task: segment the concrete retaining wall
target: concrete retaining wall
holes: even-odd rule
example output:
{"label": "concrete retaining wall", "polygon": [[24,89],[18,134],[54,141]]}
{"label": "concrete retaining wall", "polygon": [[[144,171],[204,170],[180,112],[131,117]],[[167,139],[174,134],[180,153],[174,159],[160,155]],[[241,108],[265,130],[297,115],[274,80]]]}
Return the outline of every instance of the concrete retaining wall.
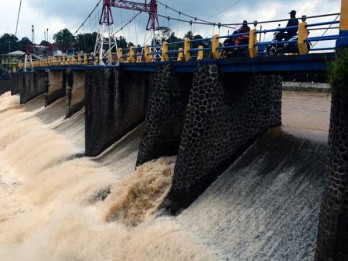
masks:
{"label": "concrete retaining wall", "polygon": [[192,82],[192,74],[177,74],[173,72],[173,66],[170,64],[158,66],[156,73],[151,81],[150,90],[149,104],[146,115],[146,119],[144,129],[144,134],[141,140],[138,154],[137,165],[141,164],[164,155],[176,155],[179,149],[180,139],[184,122],[184,118],[190,90]]}
{"label": "concrete retaining wall", "polygon": [[69,70],[66,74],[66,90],[67,106],[66,117],[70,117],[73,114],[81,109],[85,104],[85,71],[83,70],[73,71]]}
{"label": "concrete retaining wall", "polygon": [[66,93],[65,72],[65,70],[50,70],[48,73],[48,85],[46,86],[45,95],[45,105],[47,106],[49,105],[60,98],[65,97]]}
{"label": "concrete retaining wall", "polygon": [[348,89],[346,84],[344,89],[337,89],[335,86],[332,91],[332,97],[328,148],[328,158],[326,172],[325,190],[322,201],[318,231],[316,258],[317,261],[336,260],[348,260],[348,113]]}
{"label": "concrete retaining wall", "polygon": [[262,133],[269,127],[281,125],[281,78],[277,76],[256,75],[248,74],[221,74],[218,70],[218,66],[214,64],[198,64],[197,72],[195,73],[186,114],[185,121],[178,154],[173,181],[169,196],[174,211],[187,206],[201,194],[211,183],[218,176]]}
{"label": "concrete retaining wall", "polygon": [[90,69],[86,70],[86,125],[85,129],[86,133],[85,147],[87,156],[96,156],[109,146],[122,137],[144,120],[146,103],[147,99],[149,75],[143,72],[120,72],[115,69],[108,69],[102,68],[100,69]]}
{"label": "concrete retaining wall", "polygon": [[[21,73],[23,76],[23,85],[20,89],[20,103],[23,104],[27,103],[27,102],[45,92],[45,72],[43,71],[37,71],[35,72],[25,72]],[[19,83],[22,83],[20,81],[19,79]]]}
{"label": "concrete retaining wall", "polygon": [[11,95],[14,95],[19,93],[20,92],[20,88],[22,88],[23,84],[23,74],[18,72],[16,72],[11,74]]}

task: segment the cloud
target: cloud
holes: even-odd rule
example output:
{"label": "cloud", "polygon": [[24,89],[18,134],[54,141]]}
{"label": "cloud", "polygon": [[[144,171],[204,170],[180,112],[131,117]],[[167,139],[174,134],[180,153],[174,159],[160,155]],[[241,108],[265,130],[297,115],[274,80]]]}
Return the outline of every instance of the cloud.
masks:
{"label": "cloud", "polygon": [[[341,0],[313,0],[307,1],[295,0],[291,1],[285,0],[265,0],[261,1],[247,0],[237,0],[233,1],[229,0],[160,0],[158,6],[158,12],[163,15],[169,16],[186,20],[195,20],[174,12],[160,4],[162,2],[175,9],[191,16],[196,17],[218,23],[237,23],[241,22],[245,19],[251,22],[255,20],[260,21],[279,19],[287,19],[289,11],[293,9],[297,10],[298,17],[304,14],[308,16],[339,12]],[[35,24],[35,37],[37,43],[44,39],[44,32],[48,27],[51,42],[53,34],[67,27],[73,34],[100,0],[23,0],[21,13],[18,28],[18,38],[25,36],[31,37],[31,26]],[[15,33],[15,27],[17,19],[17,14],[20,0],[1,0],[6,2],[0,10],[0,34],[7,33]],[[190,25],[173,21],[167,21],[167,19],[160,18],[161,25],[168,26],[175,32],[177,36],[182,37],[188,31],[192,29],[196,33],[209,38],[214,33],[218,33],[218,28],[211,26]],[[128,40],[142,44],[144,40],[149,34],[145,29],[148,17],[149,16],[144,13],[129,25],[121,32]],[[129,10],[122,10],[114,8],[113,13],[116,31],[137,13]],[[91,18],[84,26],[80,32],[90,32],[98,30],[98,22],[101,9],[101,5]],[[226,34],[234,29],[220,28],[220,34]],[[272,24],[265,24],[262,28],[276,27],[277,23]],[[320,19],[323,20],[334,19],[334,17]],[[136,2],[145,2],[142,0],[133,0]],[[284,27],[287,22],[281,22]]]}

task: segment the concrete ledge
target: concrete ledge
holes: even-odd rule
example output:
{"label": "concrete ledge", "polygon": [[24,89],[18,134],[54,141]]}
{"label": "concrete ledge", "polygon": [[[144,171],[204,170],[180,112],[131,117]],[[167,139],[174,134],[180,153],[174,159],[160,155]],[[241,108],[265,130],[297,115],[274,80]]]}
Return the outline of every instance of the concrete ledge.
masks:
{"label": "concrete ledge", "polygon": [[148,92],[148,84],[149,74],[141,72],[120,72],[115,69],[103,68],[87,69],[86,72],[86,125],[85,129],[86,133],[85,147],[87,156],[96,156],[112,144],[121,138],[144,120],[146,104]]}
{"label": "concrete ledge", "polygon": [[60,98],[65,97],[66,93],[65,76],[65,70],[49,70],[48,73],[48,85],[46,85],[45,94],[45,105],[47,106],[51,104]]}
{"label": "concrete ledge", "polygon": [[22,88],[20,88],[20,104],[24,104],[31,100],[31,99],[35,98],[41,94],[44,93],[45,89],[45,73],[43,72],[24,72],[23,75],[23,83],[24,81]]}
{"label": "concrete ledge", "polygon": [[66,117],[69,117],[81,109],[85,106],[85,71],[74,71],[68,70],[66,74],[66,92],[67,106]]}

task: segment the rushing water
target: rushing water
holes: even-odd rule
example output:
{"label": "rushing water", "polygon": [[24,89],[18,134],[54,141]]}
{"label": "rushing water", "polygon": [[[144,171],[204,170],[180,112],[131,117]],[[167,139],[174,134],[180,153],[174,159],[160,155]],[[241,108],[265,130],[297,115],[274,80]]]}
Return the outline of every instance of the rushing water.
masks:
{"label": "rushing water", "polygon": [[191,206],[176,217],[169,217],[160,213],[158,208],[169,189],[176,157],[166,157],[144,164],[134,171],[137,149],[142,131],[141,125],[97,158],[80,157],[84,140],[84,109],[69,119],[64,119],[63,102],[59,101],[43,109],[40,98],[22,107],[18,105],[18,97],[4,94],[0,98],[0,260],[27,260],[31,261],[52,260],[222,260],[309,260],[313,257],[320,199],[322,193],[330,99],[324,94],[283,92],[283,129],[276,128],[267,132],[233,165],[214,182]]}

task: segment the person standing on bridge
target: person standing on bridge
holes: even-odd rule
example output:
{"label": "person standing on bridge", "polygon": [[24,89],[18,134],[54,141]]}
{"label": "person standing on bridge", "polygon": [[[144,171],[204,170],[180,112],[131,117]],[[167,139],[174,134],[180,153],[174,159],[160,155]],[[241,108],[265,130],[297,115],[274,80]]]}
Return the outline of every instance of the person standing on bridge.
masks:
{"label": "person standing on bridge", "polygon": [[293,10],[289,13],[290,15],[290,19],[289,19],[287,24],[286,27],[290,27],[297,26],[296,28],[290,28],[286,30],[279,32],[276,36],[278,41],[287,40],[288,40],[297,34],[299,22],[297,18],[296,17],[296,12],[297,11]]}

